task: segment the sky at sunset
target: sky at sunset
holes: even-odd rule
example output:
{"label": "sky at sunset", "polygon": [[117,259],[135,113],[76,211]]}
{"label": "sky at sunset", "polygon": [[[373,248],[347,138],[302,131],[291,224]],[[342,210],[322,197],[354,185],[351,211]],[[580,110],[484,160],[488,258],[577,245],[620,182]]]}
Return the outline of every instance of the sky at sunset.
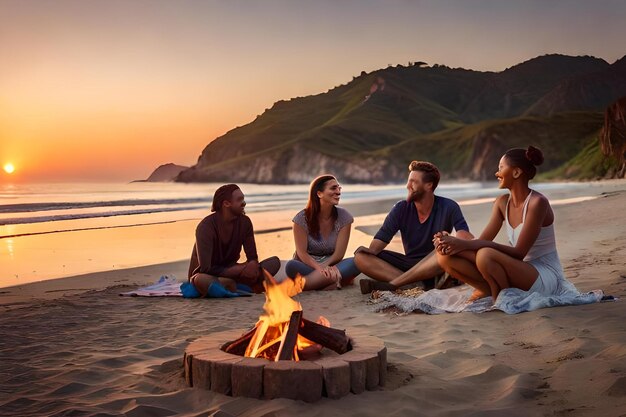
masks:
{"label": "sky at sunset", "polygon": [[276,101],[323,92],[363,72],[416,60],[456,67],[498,71],[541,54],[593,55],[612,63],[626,54],[626,1],[496,0],[366,1],[224,1],[0,0],[0,168],[11,162],[14,173],[0,172],[0,183],[8,181],[125,181],[147,177],[156,166],[169,162],[192,166],[206,144],[233,128],[250,122]]}

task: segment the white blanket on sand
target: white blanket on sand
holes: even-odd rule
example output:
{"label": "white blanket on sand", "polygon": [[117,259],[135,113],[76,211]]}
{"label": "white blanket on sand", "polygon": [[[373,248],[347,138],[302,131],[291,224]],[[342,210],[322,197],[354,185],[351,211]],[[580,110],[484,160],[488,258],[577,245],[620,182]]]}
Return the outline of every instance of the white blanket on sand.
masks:
{"label": "white blanket on sand", "polygon": [[176,277],[169,275],[162,275],[157,283],[130,291],[118,294],[121,296],[148,297],[182,297],[182,295],[180,287],[181,283],[177,281]]}
{"label": "white blanket on sand", "polygon": [[439,314],[451,312],[482,312],[496,310],[500,310],[508,314],[515,314],[526,311],[531,311],[547,307],[588,304],[601,301],[604,293],[600,290],[596,290],[586,293],[581,293],[567,280],[560,288],[558,294],[550,295],[543,295],[536,292],[529,292],[514,288],[502,289],[494,305],[491,297],[483,298],[471,303],[467,302],[473,291],[470,286],[464,285],[443,290],[430,290],[416,297],[407,297],[388,291],[381,292],[379,298],[372,300],[375,310],[379,311],[387,308],[394,307],[407,313],[419,310],[429,314]]}

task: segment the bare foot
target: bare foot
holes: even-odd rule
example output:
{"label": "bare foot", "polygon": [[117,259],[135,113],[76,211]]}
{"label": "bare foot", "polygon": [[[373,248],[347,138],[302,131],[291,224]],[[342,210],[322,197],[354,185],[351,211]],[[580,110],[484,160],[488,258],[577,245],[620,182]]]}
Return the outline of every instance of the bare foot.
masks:
{"label": "bare foot", "polygon": [[479,299],[488,297],[491,294],[488,294],[480,290],[476,289],[467,300],[467,303],[471,303]]}

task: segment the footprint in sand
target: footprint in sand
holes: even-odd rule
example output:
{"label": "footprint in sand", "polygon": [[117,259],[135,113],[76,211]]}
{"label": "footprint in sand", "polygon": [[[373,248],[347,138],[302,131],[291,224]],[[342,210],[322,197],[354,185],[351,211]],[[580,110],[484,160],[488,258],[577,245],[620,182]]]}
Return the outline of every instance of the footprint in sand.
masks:
{"label": "footprint in sand", "polygon": [[608,396],[615,397],[622,397],[626,396],[626,377],[622,377],[618,379],[607,389],[606,393]]}

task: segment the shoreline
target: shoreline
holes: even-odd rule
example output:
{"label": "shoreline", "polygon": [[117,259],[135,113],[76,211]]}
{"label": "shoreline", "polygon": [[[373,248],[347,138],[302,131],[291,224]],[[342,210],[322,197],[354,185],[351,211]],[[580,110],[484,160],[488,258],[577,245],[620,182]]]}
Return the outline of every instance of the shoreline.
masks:
{"label": "shoreline", "polygon": [[[0,287],[0,306],[20,304],[30,299],[48,300],[83,291],[102,290],[110,286],[121,285],[148,285],[157,281],[161,275],[175,275],[181,283],[185,278],[189,259],[185,256],[177,259],[81,273]],[[250,213],[254,224],[267,224],[273,227],[254,231],[260,259],[275,255],[285,261],[292,258],[293,250],[290,220],[293,213],[291,209],[282,211]],[[382,223],[389,209],[397,199],[368,202],[350,203],[341,206],[350,211],[355,218],[347,255],[361,245],[367,245]],[[573,197],[565,190],[557,190],[551,193],[551,203],[556,211],[567,213],[567,206],[583,204],[615,194],[622,195],[626,194],[626,181],[622,181],[597,189],[595,195],[580,195]],[[472,232],[478,236],[486,224],[490,211],[489,207],[494,198],[490,198],[459,201],[461,207]],[[390,245],[397,250],[402,251],[401,241],[397,235]],[[195,228],[196,219],[166,223],[171,226],[186,222]],[[502,243],[507,243],[502,229],[496,240]],[[125,276],[123,280],[111,279],[115,275]],[[562,253],[562,244],[558,246],[562,257],[568,253]],[[557,245],[559,242],[559,234],[557,234]],[[133,277],[134,281],[130,281],[128,277]]]}
{"label": "shoreline", "polygon": [[[125,223],[91,227],[67,228],[58,229],[46,228],[42,231],[24,232],[0,235],[0,239],[54,233],[123,227],[138,227],[156,224],[201,219],[210,205],[210,198],[206,203],[197,207],[177,208],[169,208],[163,211],[158,210],[153,212],[136,212],[86,213],[81,214],[75,213],[64,215],[56,215],[59,219],[38,220],[43,216],[35,216],[36,221],[21,222],[22,218],[14,217],[15,213],[34,211],[30,210],[9,211],[9,217],[5,218],[6,223],[0,223],[0,230],[4,227],[19,228],[38,228],[40,223],[44,223],[48,225],[87,220],[127,218],[131,216],[144,216],[185,212],[184,216],[158,221],[144,221],[136,223]],[[440,184],[438,194],[462,202],[470,200],[487,200],[498,195],[499,191],[496,182],[470,182],[478,187],[465,190],[460,186],[464,183]],[[540,182],[535,184],[537,191],[547,191],[560,190],[569,194],[579,194],[586,191],[581,187],[592,188],[597,187],[604,188],[619,187],[626,179],[615,180],[570,182]],[[85,207],[89,209],[101,207],[118,207],[118,201],[86,202],[79,201],[72,203],[22,203],[15,206],[32,205],[46,206],[42,211],[75,210]],[[352,197],[345,199],[342,205],[349,207],[395,200],[403,197],[399,196],[394,197],[379,195],[371,189],[372,194],[366,197]],[[140,206],[158,204],[165,205],[180,201],[170,198],[161,200],[121,200],[122,205],[126,206],[131,204]],[[247,214],[276,211],[276,207],[269,206],[264,208],[254,207],[254,201],[252,205],[253,210]],[[294,200],[288,200],[289,210],[297,210],[300,205],[294,205]],[[395,192],[399,189],[404,190],[403,184],[397,184]],[[0,209],[12,205],[0,205]],[[307,196],[301,196],[303,203]],[[43,212],[36,209],[34,213]],[[280,198],[275,204],[281,203]],[[195,198],[194,200],[206,200]]]}
{"label": "shoreline", "polygon": [[[182,375],[184,350],[192,340],[224,330],[250,328],[258,319],[266,299],[263,295],[233,299],[201,299],[122,297],[118,294],[155,281],[163,273],[186,277],[188,260],[93,273],[23,285],[18,291],[0,289],[0,351],[5,379],[0,383],[1,391],[7,394],[0,402],[3,415],[82,415],[92,417],[106,415],[215,415],[248,417],[287,416],[313,417],[322,415],[351,417],[389,415],[391,409],[398,415],[447,417],[497,415],[520,417],[531,415],[621,415],[626,407],[626,284],[626,224],[620,221],[626,202],[626,189],[601,194],[601,198],[554,206],[557,245],[566,276],[582,291],[600,289],[623,300],[579,306],[547,308],[511,316],[501,312],[445,314],[441,315],[375,313],[357,285],[344,287],[341,291],[312,291],[298,295],[305,317],[314,321],[321,314],[337,329],[360,329],[383,340],[387,349],[388,372],[385,387],[332,400],[325,398],[313,404],[283,399],[265,400],[227,396],[187,386]],[[260,258],[275,253],[287,260],[293,251],[290,230],[256,235]],[[372,240],[366,229],[376,230],[386,213],[365,215],[357,216],[347,253]],[[462,209],[474,233],[479,233],[489,214],[488,203],[466,206]],[[390,250],[402,248],[397,236],[390,244]]]}

